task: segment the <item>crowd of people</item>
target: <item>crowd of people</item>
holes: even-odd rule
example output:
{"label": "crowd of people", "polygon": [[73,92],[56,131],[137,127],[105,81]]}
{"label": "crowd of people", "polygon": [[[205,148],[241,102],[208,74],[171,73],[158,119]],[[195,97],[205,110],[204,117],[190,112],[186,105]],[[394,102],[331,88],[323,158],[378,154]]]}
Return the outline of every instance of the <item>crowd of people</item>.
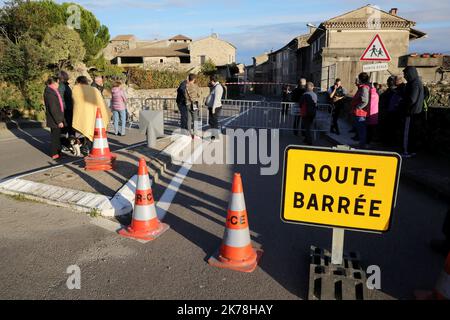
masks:
{"label": "crowd of people", "polygon": [[[418,137],[421,126],[425,118],[426,107],[429,94],[427,89],[423,84],[415,67],[408,67],[403,70],[403,74],[389,77],[386,89],[380,84],[372,83],[368,73],[360,73],[355,83],[357,90],[354,96],[350,97],[347,89],[343,87],[341,79],[336,79],[334,85],[329,88],[327,94],[329,103],[332,107],[332,116],[330,132],[340,136],[339,120],[350,101],[350,110],[353,121],[353,127],[351,132],[355,134],[352,138],[357,144],[353,146],[362,149],[368,149],[374,141],[380,142],[384,145],[398,149],[404,158],[410,158],[416,154],[418,147]],[[314,84],[303,77],[292,92],[289,86],[284,87],[282,96],[283,102],[295,102],[298,106],[291,111],[294,116],[293,131],[296,136],[301,130],[305,138],[304,142],[309,145],[313,145],[311,130],[317,111],[317,96],[314,92]],[[287,114],[287,108],[283,107],[282,113]],[[302,122],[302,128],[298,127]]]}
{"label": "crowd of people", "polygon": [[[72,151],[75,146],[78,146],[83,154],[87,155],[92,147],[96,112],[97,108],[101,109],[104,124],[108,124],[112,113],[114,122],[114,134],[124,136],[126,133],[125,128],[127,113],[127,97],[120,81],[115,81],[111,92],[112,96],[110,110],[106,108],[105,102],[103,98],[104,85],[102,77],[97,76],[91,84],[86,76],[81,76],[76,79],[73,89],[69,86],[69,76],[67,72],[61,71],[57,76],[53,76],[48,78],[44,92],[44,102],[46,109],[46,124],[51,132],[51,141],[50,154],[51,158],[55,160],[60,158],[63,154],[63,149],[65,148]],[[119,121],[121,125],[119,128]]]}
{"label": "crowd of people", "polygon": [[[114,134],[120,136],[126,136],[126,125],[128,113],[127,108],[127,95],[120,81],[112,82],[110,109],[107,108],[103,96],[105,87],[103,77],[98,76],[90,83],[87,77],[81,76],[76,79],[73,89],[69,86],[69,74],[62,70],[58,75],[48,78],[44,92],[44,101],[46,109],[46,123],[51,132],[51,138],[50,157],[55,160],[62,156],[64,148],[71,152],[74,144],[81,144],[80,150],[82,154],[87,155],[92,147],[96,111],[97,107],[101,108],[104,123],[109,124],[112,115]],[[181,129],[185,130],[194,139],[200,139],[200,129],[198,123],[200,107],[200,90],[196,82],[197,78],[196,74],[189,74],[186,80],[181,83],[177,90],[177,97],[176,101],[181,115]],[[210,140],[214,142],[220,141],[219,119],[222,111],[222,101],[224,90],[216,75],[212,75],[209,82],[210,92],[205,102],[209,113],[209,123],[212,133]]]}
{"label": "crowd of people", "polygon": [[[196,82],[197,76],[194,74],[189,74],[187,80],[184,80],[179,86],[177,90],[177,96],[176,101],[181,117],[181,129],[183,130],[194,139],[200,139],[199,132],[200,132],[198,123],[200,106],[200,90]],[[211,75],[209,83],[210,93],[206,99],[205,104],[208,109],[209,117],[208,116],[211,133],[210,141],[214,142],[220,142],[220,136],[219,119],[222,112],[222,102],[224,91],[223,87],[218,80],[217,75]]]}

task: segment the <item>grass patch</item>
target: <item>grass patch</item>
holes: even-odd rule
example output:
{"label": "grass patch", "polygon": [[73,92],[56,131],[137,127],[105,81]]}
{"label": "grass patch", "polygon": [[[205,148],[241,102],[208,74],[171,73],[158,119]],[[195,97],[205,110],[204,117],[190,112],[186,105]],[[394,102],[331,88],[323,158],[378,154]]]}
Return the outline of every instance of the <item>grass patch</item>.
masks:
{"label": "grass patch", "polygon": [[89,211],[89,216],[92,218],[96,218],[100,216],[101,214],[100,210],[98,208],[94,208]]}
{"label": "grass patch", "polygon": [[36,203],[37,201],[32,200],[25,197],[24,195],[20,194],[17,194],[13,195],[6,195],[10,198],[16,201],[23,202],[32,202]]}

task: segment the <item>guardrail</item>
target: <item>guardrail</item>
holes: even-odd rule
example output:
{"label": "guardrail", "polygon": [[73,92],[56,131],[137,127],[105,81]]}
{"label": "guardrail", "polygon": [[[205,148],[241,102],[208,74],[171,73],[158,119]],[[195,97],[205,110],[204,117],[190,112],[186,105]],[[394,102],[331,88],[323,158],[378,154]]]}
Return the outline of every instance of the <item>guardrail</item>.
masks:
{"label": "guardrail", "polygon": [[[299,128],[301,128],[301,117],[299,117],[298,104],[294,103],[263,101],[237,100],[223,99],[222,106],[221,120],[226,120],[221,124],[224,127],[267,129],[293,130],[295,122],[299,121]],[[175,98],[129,98],[127,108],[128,112],[128,122],[130,126],[137,125],[139,118],[139,110],[159,110],[164,111],[164,119],[165,125],[180,126],[181,116]],[[318,110],[312,129],[315,135],[319,132],[324,132],[330,129],[332,119],[331,115],[333,106],[329,104],[318,104]],[[199,122],[203,125],[208,124],[209,118],[208,109],[201,104],[199,114]],[[110,99],[106,99],[108,107],[110,104]]]}

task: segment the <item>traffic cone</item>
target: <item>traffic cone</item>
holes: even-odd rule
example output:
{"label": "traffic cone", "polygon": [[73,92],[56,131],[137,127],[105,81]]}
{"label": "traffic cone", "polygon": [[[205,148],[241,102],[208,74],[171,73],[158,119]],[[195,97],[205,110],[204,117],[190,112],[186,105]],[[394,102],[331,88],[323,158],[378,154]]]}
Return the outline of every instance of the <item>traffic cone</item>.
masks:
{"label": "traffic cone", "polygon": [[243,272],[253,272],[256,268],[258,262],[262,254],[262,250],[255,250],[252,246],[243,190],[241,175],[236,173],[233,180],[231,197],[230,198],[224,236],[222,244],[218,252],[208,259],[208,263],[213,266],[230,269]]}
{"label": "traffic cone", "polygon": [[148,170],[145,159],[141,158],[139,162],[138,175],[135,196],[135,203],[131,225],[123,229],[119,230],[119,234],[125,237],[133,238],[150,241],[155,239],[169,229],[169,225],[160,222],[157,217],[156,209],[148,173]]}
{"label": "traffic cone", "polygon": [[449,253],[446,260],[445,264],[444,269],[438,281],[434,290],[434,293],[437,300],[450,300],[450,253]]}
{"label": "traffic cone", "polygon": [[116,159],[116,155],[111,153],[108,145],[106,130],[103,124],[102,116],[100,108],[97,108],[95,128],[94,131],[94,136],[93,147],[89,155],[90,156],[85,157],[85,169],[91,171],[104,171],[113,169],[113,165]]}

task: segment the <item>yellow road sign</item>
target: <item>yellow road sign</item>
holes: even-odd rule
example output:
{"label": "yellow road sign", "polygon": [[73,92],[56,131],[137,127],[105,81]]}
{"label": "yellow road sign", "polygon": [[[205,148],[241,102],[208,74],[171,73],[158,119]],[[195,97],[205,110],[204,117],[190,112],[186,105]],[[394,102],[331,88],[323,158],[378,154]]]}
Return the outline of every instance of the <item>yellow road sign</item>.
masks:
{"label": "yellow road sign", "polygon": [[281,213],[281,217],[284,222],[316,225],[375,232],[386,232],[390,230],[391,219],[396,200],[401,164],[401,157],[395,153],[343,150],[294,146],[289,146],[285,152],[285,159],[283,183]]}

